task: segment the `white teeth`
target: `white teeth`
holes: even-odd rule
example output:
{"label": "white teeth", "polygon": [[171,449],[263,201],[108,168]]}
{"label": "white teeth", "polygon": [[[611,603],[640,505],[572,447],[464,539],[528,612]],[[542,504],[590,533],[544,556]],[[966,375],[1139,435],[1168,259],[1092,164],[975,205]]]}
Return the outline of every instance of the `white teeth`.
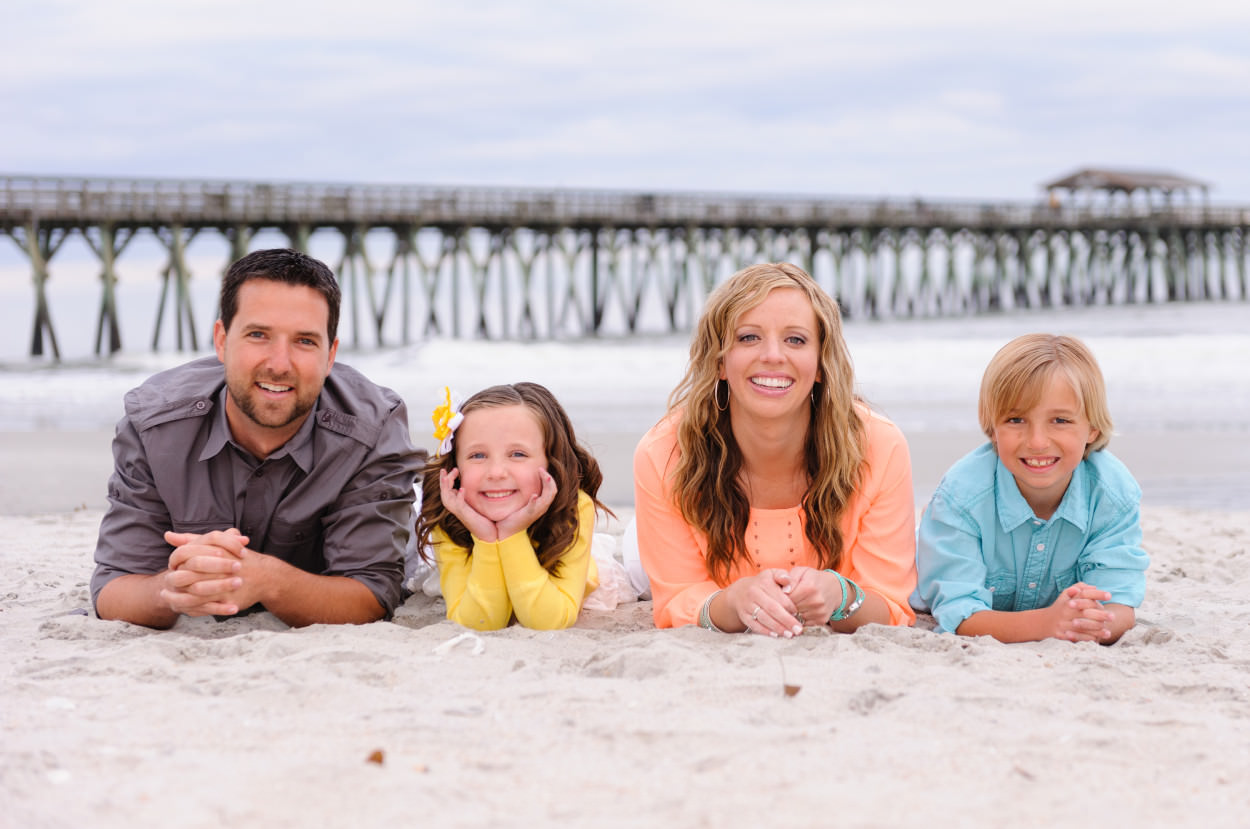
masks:
{"label": "white teeth", "polygon": [[1039,468],[1050,466],[1056,461],[1052,458],[1038,459],[1026,458],[1024,461],[1025,465],[1032,467]]}
{"label": "white teeth", "polygon": [[288,386],[276,385],[261,382],[257,384],[263,389],[272,392],[283,392],[290,391],[292,387]]}
{"label": "white teeth", "polygon": [[752,377],[751,382],[756,385],[771,388],[787,388],[793,385],[793,380],[787,378],[769,377]]}
{"label": "white teeth", "polygon": [[481,493],[485,498],[492,499],[496,499],[509,497],[513,491],[510,490],[506,491],[492,491],[488,492],[484,491]]}

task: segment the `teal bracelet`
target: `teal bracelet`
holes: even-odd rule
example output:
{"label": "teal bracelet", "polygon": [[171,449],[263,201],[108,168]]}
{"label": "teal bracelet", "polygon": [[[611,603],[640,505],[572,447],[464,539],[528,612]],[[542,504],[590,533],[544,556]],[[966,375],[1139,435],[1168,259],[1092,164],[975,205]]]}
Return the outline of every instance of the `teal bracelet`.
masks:
{"label": "teal bracelet", "polygon": [[[839,606],[829,617],[829,623],[845,620],[854,614],[862,605],[865,599],[864,591],[857,583],[843,576],[835,570],[827,569],[826,572],[833,573],[839,581],[842,591],[842,600]],[[853,589],[854,599],[847,603]]]}
{"label": "teal bracelet", "polygon": [[845,619],[844,612],[847,604],[849,591],[846,579],[839,573],[835,570],[830,569],[825,572],[830,572],[838,579],[842,595],[842,599],[840,605],[830,616],[829,622]]}

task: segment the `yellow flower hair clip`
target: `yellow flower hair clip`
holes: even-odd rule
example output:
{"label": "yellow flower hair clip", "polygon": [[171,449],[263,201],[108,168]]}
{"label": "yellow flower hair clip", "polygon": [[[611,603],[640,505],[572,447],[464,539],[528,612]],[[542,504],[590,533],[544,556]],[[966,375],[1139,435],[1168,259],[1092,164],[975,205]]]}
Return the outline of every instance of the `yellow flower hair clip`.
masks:
{"label": "yellow flower hair clip", "polygon": [[434,409],[432,415],[432,421],[434,425],[433,437],[439,441],[439,455],[448,454],[452,449],[454,432],[464,418],[459,410],[462,402],[458,397],[453,398],[450,388],[444,387],[445,402]]}

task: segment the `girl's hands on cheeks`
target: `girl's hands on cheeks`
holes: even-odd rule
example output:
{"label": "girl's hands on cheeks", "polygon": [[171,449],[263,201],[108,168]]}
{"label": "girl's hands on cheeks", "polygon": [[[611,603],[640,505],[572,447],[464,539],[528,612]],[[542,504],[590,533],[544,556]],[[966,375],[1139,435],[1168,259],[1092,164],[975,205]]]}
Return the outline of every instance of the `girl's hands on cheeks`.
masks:
{"label": "girl's hands on cheeks", "polygon": [[542,491],[533,495],[528,502],[510,515],[496,523],[499,541],[516,533],[527,529],[537,520],[544,515],[551,505],[557,492],[557,485],[547,470],[541,468],[538,473]]}
{"label": "girl's hands on cheeks", "polygon": [[455,487],[455,482],[459,475],[458,467],[451,470],[440,470],[440,492],[443,505],[460,520],[473,536],[483,541],[494,542],[499,540],[498,532],[495,524],[472,508],[465,499],[463,491]]}
{"label": "girl's hands on cheeks", "polygon": [[725,589],[723,594],[733,613],[745,627],[748,633],[760,633],[778,637],[790,638],[802,632],[802,624],[795,615],[797,609],[788,592],[791,585],[791,576],[784,570],[770,567],[756,575],[741,578]]}
{"label": "girl's hands on cheeks", "polygon": [[531,496],[528,502],[496,523],[473,509],[466,501],[462,490],[454,487],[459,471],[454,468],[449,471],[440,469],[440,491],[444,506],[464,524],[474,537],[487,542],[497,542],[527,529],[549,509],[557,493],[557,486],[552,476],[544,469],[538,471],[542,491]]}
{"label": "girl's hands on cheeks", "polygon": [[1107,592],[1083,583],[1077,583],[1064,590],[1048,610],[1051,621],[1052,637],[1069,641],[1101,641],[1111,636],[1110,625],[1114,614],[1102,607],[1102,602],[1112,598]]}

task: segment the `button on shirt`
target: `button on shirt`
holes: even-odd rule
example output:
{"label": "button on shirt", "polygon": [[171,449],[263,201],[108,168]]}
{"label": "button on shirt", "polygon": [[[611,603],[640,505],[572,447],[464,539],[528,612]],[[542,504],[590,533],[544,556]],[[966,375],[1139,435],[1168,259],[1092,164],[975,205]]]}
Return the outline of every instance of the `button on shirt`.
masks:
{"label": "button on shirt", "polygon": [[1141,546],[1140,489],[1126,467],[1106,450],[1094,452],[1079,464],[1057,509],[1049,521],[1037,518],[991,444],[986,443],[956,463],[944,477],[921,519],[917,547],[918,588],[912,597],[913,607],[931,610],[941,630],[954,632],[967,617],[984,610],[1021,611],[1050,606],[1070,585],[1081,581],[1111,593],[1111,602],[1137,607],[1143,600],[1148,557]]}
{"label": "button on shirt", "polygon": [[335,365],[312,411],[292,440],[261,461],[233,441],[225,415],[224,371],[213,356],[156,375],[126,396],[126,414],[119,423],[113,446],[115,465],[109,484],[109,508],[101,523],[91,588],[94,602],[105,583],[122,574],[154,574],[166,568],[171,549],[161,536],[166,529],[197,534],[236,527],[249,538],[249,547],[315,574],[351,577],[368,586],[388,616],[400,600],[404,553],[412,523],[413,486],[423,459],[409,439],[405,406],[398,397],[342,363]]}

